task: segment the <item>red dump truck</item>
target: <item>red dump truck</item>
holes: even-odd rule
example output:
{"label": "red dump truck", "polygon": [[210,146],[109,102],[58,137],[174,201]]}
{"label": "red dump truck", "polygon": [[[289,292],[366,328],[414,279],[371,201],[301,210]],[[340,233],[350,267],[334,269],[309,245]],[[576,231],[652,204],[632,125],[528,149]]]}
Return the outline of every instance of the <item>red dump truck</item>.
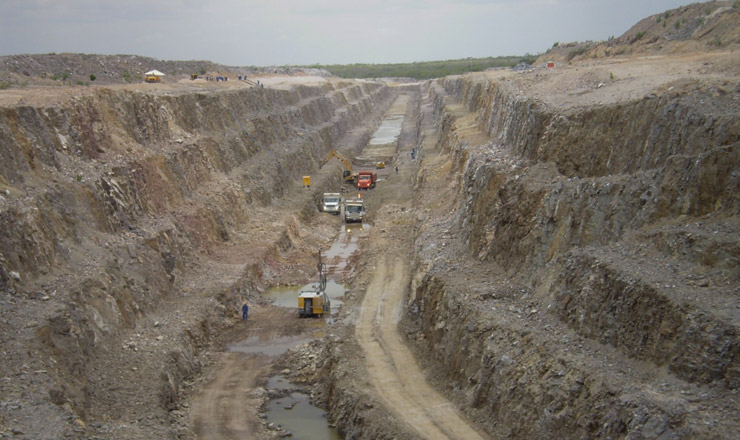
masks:
{"label": "red dump truck", "polygon": [[375,187],[377,179],[377,174],[369,171],[362,171],[358,173],[357,180],[357,189],[370,189]]}

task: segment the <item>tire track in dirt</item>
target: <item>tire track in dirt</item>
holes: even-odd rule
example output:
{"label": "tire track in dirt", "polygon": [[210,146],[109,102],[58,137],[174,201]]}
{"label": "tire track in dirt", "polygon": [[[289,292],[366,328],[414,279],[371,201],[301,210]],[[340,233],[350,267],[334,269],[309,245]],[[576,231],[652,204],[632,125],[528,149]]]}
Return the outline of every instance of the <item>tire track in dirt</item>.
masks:
{"label": "tire track in dirt", "polygon": [[416,361],[403,342],[397,330],[398,315],[404,290],[409,280],[409,266],[402,258],[389,258],[381,255],[366,293],[360,311],[359,323],[356,328],[356,337],[364,351],[369,378],[380,397],[388,407],[423,438],[432,439],[482,439],[481,435],[461,417],[451,403],[427,383],[426,378]]}
{"label": "tire track in dirt", "polygon": [[265,366],[269,365],[269,359],[265,356],[246,356],[240,353],[224,353],[219,372],[217,376],[208,386],[194,404],[192,410],[194,416],[194,429],[198,439],[237,439],[248,438],[256,429],[255,421],[250,420],[246,415],[259,405],[259,400],[251,393],[256,385],[256,381]]}

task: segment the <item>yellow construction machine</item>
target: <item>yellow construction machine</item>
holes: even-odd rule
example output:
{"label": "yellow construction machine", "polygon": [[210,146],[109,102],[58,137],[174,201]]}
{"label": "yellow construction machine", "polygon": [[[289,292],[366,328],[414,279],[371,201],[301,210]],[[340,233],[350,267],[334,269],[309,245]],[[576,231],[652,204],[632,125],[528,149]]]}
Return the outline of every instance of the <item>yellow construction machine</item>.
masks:
{"label": "yellow construction machine", "polygon": [[343,171],[342,177],[344,181],[350,183],[354,183],[357,177],[357,173],[353,173],[351,162],[343,155],[334,148],[327,156],[322,163],[322,167],[332,159],[335,158],[341,161],[345,168]]}
{"label": "yellow construction machine", "polygon": [[299,294],[298,303],[298,307],[299,317],[311,317],[316,316],[321,317],[325,313],[331,313],[331,300],[326,292],[327,274],[327,270],[326,266],[321,259],[321,251],[318,252],[318,261],[319,283],[311,285],[310,288],[302,289]]}

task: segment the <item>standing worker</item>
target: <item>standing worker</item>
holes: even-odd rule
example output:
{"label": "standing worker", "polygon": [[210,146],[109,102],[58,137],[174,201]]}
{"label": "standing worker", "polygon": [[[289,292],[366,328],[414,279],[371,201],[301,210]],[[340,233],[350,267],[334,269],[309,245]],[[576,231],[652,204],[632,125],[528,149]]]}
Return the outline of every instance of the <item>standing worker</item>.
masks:
{"label": "standing worker", "polygon": [[248,314],[249,308],[246,302],[244,302],[242,306],[242,320],[246,321],[248,318]]}

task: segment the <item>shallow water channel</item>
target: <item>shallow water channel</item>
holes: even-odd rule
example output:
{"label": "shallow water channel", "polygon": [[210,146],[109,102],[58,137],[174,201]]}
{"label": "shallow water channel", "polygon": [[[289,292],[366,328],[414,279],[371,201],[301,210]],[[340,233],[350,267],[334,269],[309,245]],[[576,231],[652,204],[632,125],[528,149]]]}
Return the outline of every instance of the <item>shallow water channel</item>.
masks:
{"label": "shallow water channel", "polygon": [[[333,428],[328,425],[324,410],[312,405],[309,394],[293,391],[283,397],[271,399],[265,413],[267,420],[292,434],[290,438],[311,440],[316,439],[341,440],[339,433]],[[266,344],[262,344],[257,340],[249,340],[230,346],[230,350],[248,353],[262,353],[270,355],[278,355],[299,344],[308,341],[305,337],[273,339]],[[303,286],[280,286],[270,289],[264,296],[280,307],[294,308],[298,314],[297,304],[299,292],[304,289],[317,287],[316,283],[310,283]],[[336,312],[341,305],[346,289],[334,280],[327,280],[326,293],[331,297],[331,311]],[[284,377],[279,375],[269,378],[267,388],[275,390],[289,390],[293,388]],[[315,320],[317,334],[311,336],[316,337],[321,332],[324,322],[323,318]],[[325,320],[332,320],[328,316]]]}
{"label": "shallow water channel", "polygon": [[[317,439],[342,440],[337,430],[328,425],[324,411],[310,403],[310,398],[307,394],[294,391],[284,397],[274,399],[270,401],[266,414],[267,420],[292,433],[291,438],[311,440]],[[292,388],[288,381],[281,375],[271,377],[266,388],[276,390],[288,390]]]}
{"label": "shallow water channel", "polygon": [[[265,414],[268,421],[291,433],[292,439],[318,439],[341,440],[339,433],[327,423],[325,411],[311,404],[309,395],[301,392],[295,391],[286,378],[278,375],[268,379],[267,389],[291,391],[283,397],[272,399],[269,403]],[[325,319],[315,319],[315,333],[307,337],[288,337],[263,341],[253,338],[230,345],[228,350],[250,354],[264,354],[276,357],[291,348],[307,341],[311,338],[320,337],[325,322],[330,322],[332,318],[330,313]],[[366,224],[343,225],[337,238],[330,249],[324,253],[329,274],[338,274],[345,271],[349,257],[358,250],[358,235],[371,227]],[[278,286],[270,289],[263,295],[277,306],[295,309],[296,315],[298,314],[298,297],[301,290],[318,288],[317,283],[311,283],[301,286]],[[343,303],[344,296],[347,290],[333,279],[328,279],[325,291],[331,299],[331,312],[335,314]]]}

